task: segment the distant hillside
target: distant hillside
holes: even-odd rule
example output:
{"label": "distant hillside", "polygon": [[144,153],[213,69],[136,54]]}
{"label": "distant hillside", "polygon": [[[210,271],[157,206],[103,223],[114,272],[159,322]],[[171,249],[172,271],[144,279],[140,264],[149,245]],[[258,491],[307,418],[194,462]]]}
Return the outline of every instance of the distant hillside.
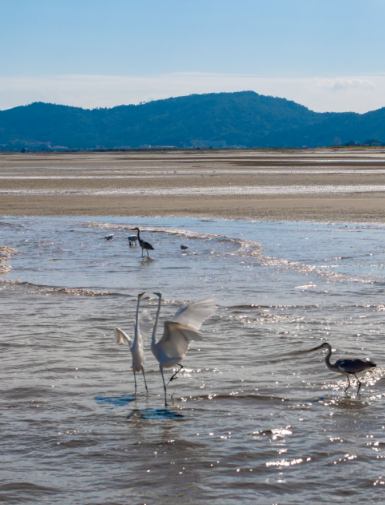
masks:
{"label": "distant hillside", "polygon": [[[155,101],[143,104],[120,106],[109,109],[96,109],[90,110],[74,107],[42,103],[35,103],[0,112],[0,148],[7,149],[12,148],[17,149],[24,145],[32,147],[64,146],[71,149],[104,147],[109,148],[126,146],[139,147],[144,145],[159,146],[191,146],[193,141],[208,141],[214,145],[239,145],[249,147],[306,147],[326,146],[353,140],[361,143],[369,139],[385,140],[385,108],[364,114],[350,113],[316,113],[292,101],[260,95],[251,91],[243,92],[194,95]],[[204,143],[195,142],[196,146]]]}

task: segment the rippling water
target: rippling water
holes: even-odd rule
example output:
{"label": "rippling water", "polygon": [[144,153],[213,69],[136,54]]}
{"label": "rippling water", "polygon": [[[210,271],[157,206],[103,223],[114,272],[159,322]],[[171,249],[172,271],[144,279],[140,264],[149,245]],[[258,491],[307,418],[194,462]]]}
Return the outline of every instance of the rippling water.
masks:
{"label": "rippling water", "polygon": [[[1,373],[2,386],[0,451],[1,457],[0,501],[5,503],[132,504],[156,503],[283,504],[382,502],[385,473],[382,452],[385,444],[383,319],[385,308],[385,251],[383,226],[300,223],[262,223],[177,219],[57,219],[3,218],[0,224],[1,244],[11,249],[0,249]],[[115,325],[132,332],[137,293],[145,290],[149,294],[142,303],[155,315],[157,301],[151,292],[163,292],[162,321],[171,317],[183,302],[215,296],[219,311],[203,325],[204,341],[193,343],[183,363],[185,367],[168,390],[174,401],[167,409],[163,404],[163,390],[158,367],[146,341],[146,373],[150,394],[146,397],[141,376],[136,401],[128,347],[113,345],[112,333]],[[326,369],[322,352],[301,353],[325,341],[333,345],[336,358],[354,356],[371,358],[380,366],[364,377],[360,396],[353,387],[344,394],[345,379]],[[128,248],[129,229],[139,224],[143,229],[143,237],[155,246],[150,259],[141,259],[139,247]],[[114,242],[106,242],[103,237],[114,232]]]}

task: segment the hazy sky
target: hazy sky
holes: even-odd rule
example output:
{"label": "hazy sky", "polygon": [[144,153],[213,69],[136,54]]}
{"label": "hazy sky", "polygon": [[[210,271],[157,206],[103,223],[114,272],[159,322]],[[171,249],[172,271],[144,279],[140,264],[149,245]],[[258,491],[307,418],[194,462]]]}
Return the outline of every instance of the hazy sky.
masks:
{"label": "hazy sky", "polygon": [[316,110],[353,110],[361,112],[385,106],[385,73],[383,53],[385,38],[385,0],[120,0],[0,0],[1,23],[0,38],[0,110],[40,100],[86,107],[109,106],[184,94],[252,89],[256,92],[289,98]]}

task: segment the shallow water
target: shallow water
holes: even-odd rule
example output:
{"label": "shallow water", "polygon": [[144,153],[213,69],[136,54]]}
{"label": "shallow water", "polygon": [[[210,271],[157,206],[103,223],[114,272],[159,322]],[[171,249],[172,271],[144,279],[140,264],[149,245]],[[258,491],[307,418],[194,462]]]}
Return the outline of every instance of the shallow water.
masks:
{"label": "shallow water", "polygon": [[[382,323],[384,310],[385,264],[384,228],[380,225],[354,225],[301,223],[261,223],[181,219],[59,219],[3,218],[0,224],[1,244],[16,250],[5,255],[1,265],[13,266],[9,273],[0,276],[2,336],[0,340],[2,396],[0,448],[1,458],[0,501],[7,503],[123,504],[128,503],[238,503],[285,504],[382,502],[384,466],[384,353]],[[141,376],[136,401],[128,347],[113,345],[112,332],[116,325],[131,333],[137,293],[145,290],[148,295],[141,304],[155,314],[157,301],[152,291],[163,292],[162,321],[169,319],[183,302],[215,296],[219,311],[203,325],[204,340],[192,344],[177,380],[169,385],[170,406],[165,409],[159,369],[146,341],[146,376],[150,392],[146,397]],[[355,387],[344,393],[345,379],[326,369],[322,352],[301,353],[325,341],[332,343],[336,357],[370,357],[380,366],[363,377],[362,393],[355,395]],[[143,228],[143,237],[155,246],[150,259],[142,259],[140,247],[128,247],[127,236],[136,224]],[[104,235],[115,233],[113,242],[104,241]]]}

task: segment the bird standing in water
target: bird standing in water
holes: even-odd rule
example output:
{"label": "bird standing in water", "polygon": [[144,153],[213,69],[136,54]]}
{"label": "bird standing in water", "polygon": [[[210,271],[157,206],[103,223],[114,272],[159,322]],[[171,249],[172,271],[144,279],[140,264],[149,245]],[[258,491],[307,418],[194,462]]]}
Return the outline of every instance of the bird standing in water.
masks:
{"label": "bird standing in water", "polygon": [[132,355],[132,366],[134,374],[135,386],[135,398],[137,391],[136,372],[142,371],[146,390],[148,392],[143,364],[145,363],[145,358],[143,348],[143,343],[141,331],[148,333],[151,328],[153,320],[151,314],[146,309],[139,319],[139,306],[141,298],[145,293],[138,294],[138,298],[136,314],[136,321],[134,325],[134,340],[132,341],[125,332],[118,328],[114,328],[114,342],[117,344],[128,344]]}
{"label": "bird standing in water", "polygon": [[214,299],[208,299],[197,302],[193,302],[183,306],[178,310],[174,316],[173,321],[166,321],[164,324],[164,334],[158,342],[155,341],[161,305],[162,296],[161,293],[153,293],[160,298],[153,332],[151,346],[151,350],[158,361],[163,382],[165,399],[165,404],[167,407],[166,386],[163,373],[163,368],[171,368],[177,365],[181,368],[170,378],[170,383],[184,366],[179,363],[186,354],[189,346],[190,341],[198,340],[202,340],[203,336],[199,330],[204,321],[216,312],[216,308]]}
{"label": "bird standing in water", "polygon": [[347,376],[348,384],[344,392],[346,392],[350,385],[349,375],[354,375],[358,383],[357,395],[359,392],[361,387],[361,383],[357,377],[356,374],[377,366],[377,365],[370,361],[363,361],[359,359],[342,359],[338,360],[333,364],[329,361],[332,354],[332,349],[331,345],[327,343],[324,343],[319,346],[306,352],[310,352],[315,351],[321,349],[327,349],[328,352],[325,358],[325,361],[327,368],[333,371],[341,373]]}
{"label": "bird standing in water", "polygon": [[132,231],[136,230],[137,232],[137,236],[139,244],[142,250],[142,258],[143,256],[143,250],[145,249],[147,252],[147,256],[149,256],[148,250],[154,250],[154,248],[150,243],[145,241],[140,238],[140,232],[139,228],[135,227],[137,228],[132,229]]}

